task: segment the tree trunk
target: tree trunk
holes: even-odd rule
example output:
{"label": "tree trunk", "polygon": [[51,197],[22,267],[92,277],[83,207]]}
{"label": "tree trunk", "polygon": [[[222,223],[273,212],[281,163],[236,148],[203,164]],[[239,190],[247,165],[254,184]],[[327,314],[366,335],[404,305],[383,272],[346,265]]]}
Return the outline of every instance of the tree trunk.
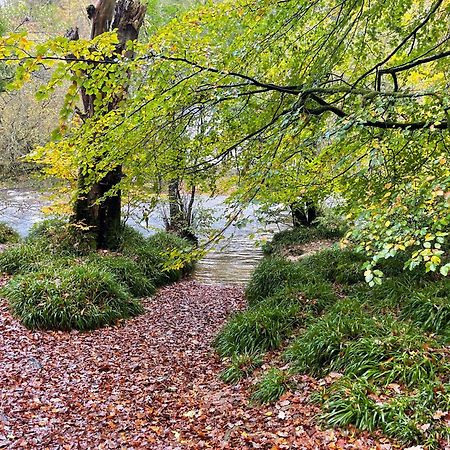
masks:
{"label": "tree trunk", "polygon": [[[78,183],[78,197],[75,204],[74,213],[74,220],[88,227],[90,232],[95,233],[98,248],[115,250],[118,245],[121,232],[121,191],[117,187],[123,176],[121,165],[117,165],[98,182],[88,186],[86,178],[80,170]],[[91,5],[87,8],[88,16],[92,21],[91,39],[112,29],[117,31],[120,44],[118,46],[117,51],[122,53],[128,40],[136,40],[145,17],[146,7],[136,0],[97,0],[97,6]],[[84,114],[87,119],[95,114],[94,98],[82,91],[81,95],[84,108]],[[118,98],[110,107],[111,111],[122,98]],[[130,52],[127,57],[132,59],[133,55]]]}
{"label": "tree trunk", "polygon": [[180,192],[180,180],[174,180],[169,183],[168,191],[169,205],[169,216],[166,222],[166,229],[188,240],[198,246],[198,239],[191,230],[192,220],[192,212],[195,195],[195,187],[192,188],[189,204],[186,207]]}
{"label": "tree trunk", "polygon": [[317,219],[318,215],[317,209],[315,203],[310,201],[305,202],[297,202],[290,205],[292,216],[293,224],[294,228],[301,227],[301,226],[308,227],[312,226],[314,221]]}

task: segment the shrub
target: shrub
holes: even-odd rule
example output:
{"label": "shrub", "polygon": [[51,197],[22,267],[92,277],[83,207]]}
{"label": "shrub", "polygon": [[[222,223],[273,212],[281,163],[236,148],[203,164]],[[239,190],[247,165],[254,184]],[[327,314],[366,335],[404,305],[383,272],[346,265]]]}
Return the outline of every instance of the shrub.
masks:
{"label": "shrub", "polygon": [[96,265],[99,269],[112,273],[115,279],[127,287],[131,294],[136,297],[143,297],[151,295],[155,293],[155,287],[147,277],[135,261],[127,257],[115,255],[103,255],[95,254],[90,257],[90,264]]}
{"label": "shrub", "polygon": [[279,399],[290,387],[290,378],[288,372],[275,368],[270,368],[254,387],[254,391],[251,396],[251,401],[262,404],[271,403]]}
{"label": "shrub", "polygon": [[125,254],[134,257],[136,262],[143,272],[151,281],[156,286],[161,286],[179,280],[185,272],[189,270],[191,266],[182,267],[177,269],[165,268],[170,258],[170,253],[176,250],[180,252],[188,251],[192,248],[187,241],[171,233],[160,232],[147,238],[142,246],[127,249]]}
{"label": "shrub", "polygon": [[96,244],[94,236],[74,224],[69,223],[63,219],[49,219],[37,223],[33,225],[27,238],[27,242],[41,247],[42,252],[48,252],[57,256],[70,255],[82,256],[93,252],[96,248]]}
{"label": "shrub", "polygon": [[229,383],[233,384],[250,375],[256,369],[262,365],[263,361],[259,354],[257,355],[249,353],[244,353],[239,355],[233,355],[231,359],[231,364],[226,369],[221,372],[220,377],[225,383]]}
{"label": "shrub", "polygon": [[299,245],[322,239],[338,239],[342,237],[344,233],[344,228],[339,224],[328,224],[319,220],[317,226],[305,227],[297,227],[293,229],[281,231],[273,236],[272,240],[263,246],[263,250],[265,254],[270,255],[280,254],[285,249],[291,246]]}
{"label": "shrub", "polygon": [[300,313],[301,309],[299,304],[272,302],[268,299],[256,307],[238,313],[228,321],[216,337],[214,345],[218,353],[223,356],[231,356],[236,354],[249,353],[258,353],[277,348],[281,345],[282,341],[289,336],[294,328],[300,321]]}
{"label": "shrub", "polygon": [[0,222],[0,244],[17,243],[20,239],[20,235],[13,228],[8,225],[4,223]]}
{"label": "shrub", "polygon": [[121,231],[121,235],[119,239],[119,250],[124,253],[130,255],[135,253],[137,249],[145,245],[146,239],[139,231],[130,226],[126,224],[122,224]]}
{"label": "shrub", "polygon": [[385,385],[396,382],[406,386],[411,386],[435,378],[437,372],[445,372],[445,354],[439,349],[436,342],[406,324],[399,323],[394,319],[386,318],[378,336],[363,337],[357,340],[349,342],[340,355],[330,365],[331,370],[369,379],[374,383]]}
{"label": "shrub", "polygon": [[115,324],[118,320],[136,316],[144,311],[139,301],[132,299],[126,289],[119,283],[115,281],[112,275],[93,266],[85,265],[50,272],[46,271],[18,276],[9,282],[3,290],[14,315],[18,317],[25,326],[31,329],[88,330]]}
{"label": "shrub", "polygon": [[268,255],[278,254],[284,249],[290,246],[294,245],[298,245],[310,242],[314,240],[318,239],[318,233],[316,227],[300,227],[288,230],[285,230],[275,234],[270,242],[267,242],[263,247],[263,251]]}
{"label": "shrub", "polygon": [[345,250],[332,248],[317,253],[306,258],[299,262],[299,266],[304,270],[314,274],[314,275],[332,283],[337,282],[341,284],[352,285],[364,281],[363,268],[363,264],[366,260],[365,256],[360,253],[346,249]]}

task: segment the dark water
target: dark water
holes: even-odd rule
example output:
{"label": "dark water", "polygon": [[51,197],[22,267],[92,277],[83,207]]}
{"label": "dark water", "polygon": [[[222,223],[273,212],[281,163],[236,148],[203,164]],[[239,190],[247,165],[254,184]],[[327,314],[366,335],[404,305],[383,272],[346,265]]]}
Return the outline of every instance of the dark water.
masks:
{"label": "dark water", "polygon": [[[192,278],[205,284],[243,284],[247,283],[253,270],[263,256],[259,243],[264,239],[269,239],[276,228],[262,230],[262,225],[255,217],[255,207],[251,206],[244,211],[244,215],[250,219],[241,227],[231,226],[224,231],[225,238],[220,244],[211,249],[203,259],[198,262]],[[32,225],[45,217],[41,210],[47,202],[38,192],[24,189],[1,189],[0,194],[0,220],[9,224],[19,232],[22,236],[26,236]],[[202,207],[214,212],[215,219],[212,225],[213,229],[222,230],[226,224],[225,215],[226,207],[224,203],[226,197],[221,196],[212,198],[201,197]],[[150,215],[145,227],[140,224],[135,211],[129,220],[130,224],[145,234],[150,234],[163,227],[163,217],[161,211],[156,211]]]}

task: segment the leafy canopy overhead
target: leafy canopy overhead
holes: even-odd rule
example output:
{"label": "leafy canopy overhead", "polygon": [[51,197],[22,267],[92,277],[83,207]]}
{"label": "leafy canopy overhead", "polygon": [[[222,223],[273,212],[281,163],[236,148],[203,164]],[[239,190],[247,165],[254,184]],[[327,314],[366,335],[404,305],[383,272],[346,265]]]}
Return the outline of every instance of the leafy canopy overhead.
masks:
{"label": "leafy canopy overhead", "polygon": [[[50,95],[56,84],[71,82],[55,141],[35,151],[32,159],[45,165],[47,174],[74,182],[79,166],[95,182],[113,165],[123,162],[127,176],[120,185],[124,190],[181,177],[193,184],[213,185],[220,176],[232,173],[236,186],[232,199],[241,204],[256,198],[263,202],[290,204],[300,199],[320,200],[333,195],[345,198],[349,217],[355,225],[349,239],[357,242],[373,259],[365,274],[370,284],[380,282],[381,273],[373,267],[379,259],[407,251],[409,268],[423,263],[427,269],[447,274],[450,268],[442,248],[448,240],[449,208],[450,197],[448,61],[450,54],[448,25],[450,9],[449,0],[389,0],[385,2],[368,2],[364,0],[313,0],[261,1],[224,0],[195,8],[151,32],[146,42],[133,44],[134,60],[115,54],[117,39],[112,32],[90,41],[56,38],[38,46],[22,35],[11,35],[0,42],[0,57],[18,66],[14,89],[26,81],[30,73],[44,65],[53,67],[53,79],[38,92],[42,98]],[[88,120],[75,112],[80,86],[97,98],[96,115]],[[129,84],[130,73],[133,86],[128,97],[115,111],[108,111],[108,104],[121,87]]]}

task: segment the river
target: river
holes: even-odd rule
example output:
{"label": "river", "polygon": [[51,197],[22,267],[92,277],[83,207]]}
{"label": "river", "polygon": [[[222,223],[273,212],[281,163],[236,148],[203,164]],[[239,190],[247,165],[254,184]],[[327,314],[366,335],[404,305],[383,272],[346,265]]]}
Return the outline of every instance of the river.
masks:
{"label": "river", "polygon": [[[255,212],[256,206],[250,206],[244,211],[244,215],[250,219],[242,227],[230,226],[224,233],[225,238],[222,243],[209,251],[204,258],[197,263],[193,278],[205,284],[246,284],[253,270],[263,256],[261,249],[257,244],[263,239],[269,239],[278,228],[272,226],[263,230],[262,224],[256,219]],[[39,192],[27,189],[0,189],[0,221],[6,222],[19,232],[24,238],[33,224],[43,219],[44,215],[41,208],[47,203]],[[212,224],[213,229],[221,230],[226,222],[224,218],[226,209],[224,195],[213,198],[201,196],[202,207],[214,212],[215,219]],[[149,216],[148,222],[144,228],[137,220],[129,219],[130,224],[145,234],[151,234],[164,227],[161,211],[156,211]]]}

